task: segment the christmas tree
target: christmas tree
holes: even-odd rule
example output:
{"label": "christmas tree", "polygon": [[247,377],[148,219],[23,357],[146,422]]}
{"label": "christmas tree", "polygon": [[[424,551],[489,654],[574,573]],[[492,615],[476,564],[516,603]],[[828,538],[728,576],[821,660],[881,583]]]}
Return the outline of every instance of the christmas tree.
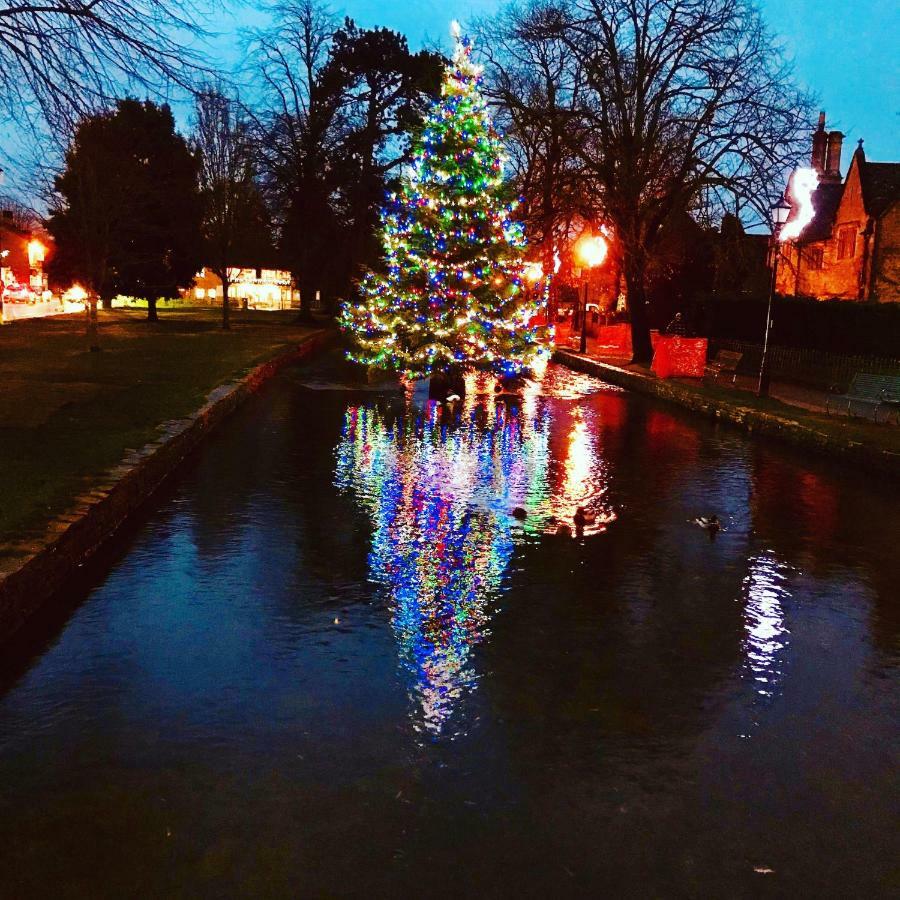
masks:
{"label": "christmas tree", "polygon": [[516,203],[508,201],[503,176],[503,149],[479,89],[482,69],[471,59],[471,43],[454,27],[456,45],[452,63],[446,68],[441,94],[412,140],[412,163],[381,213],[384,270],[368,272],[361,285],[361,302],[344,304],[339,319],[355,342],[349,358],[370,366],[393,369],[415,379],[479,367],[510,377],[527,371],[547,356],[545,328],[532,324],[544,301],[542,285],[530,285],[525,277],[524,236],[521,224],[512,219]]}

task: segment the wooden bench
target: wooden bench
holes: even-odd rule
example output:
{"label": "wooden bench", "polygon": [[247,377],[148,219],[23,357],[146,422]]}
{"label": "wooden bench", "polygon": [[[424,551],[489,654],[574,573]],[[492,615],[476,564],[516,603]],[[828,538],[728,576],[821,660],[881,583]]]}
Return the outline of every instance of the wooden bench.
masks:
{"label": "wooden bench", "polygon": [[719,350],[713,360],[708,363],[708,368],[713,374],[716,381],[723,372],[732,374],[732,384],[736,383],[737,370],[738,366],[742,360],[744,354],[740,352],[724,350]]}
{"label": "wooden bench", "polygon": [[862,373],[857,373],[853,378],[849,388],[845,394],[829,396],[826,401],[826,412],[837,411],[844,411],[848,416],[855,415],[855,410],[860,409],[864,411],[872,410],[874,422],[878,422],[879,409],[887,408],[886,422],[890,417],[891,412],[900,413],[900,376],[893,376]]}

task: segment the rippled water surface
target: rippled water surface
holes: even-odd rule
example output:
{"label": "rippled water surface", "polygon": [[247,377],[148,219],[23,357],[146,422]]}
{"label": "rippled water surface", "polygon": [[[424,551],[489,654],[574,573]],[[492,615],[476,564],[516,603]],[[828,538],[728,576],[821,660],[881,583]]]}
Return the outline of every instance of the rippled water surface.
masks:
{"label": "rippled water surface", "polygon": [[[326,362],[281,375],[231,421],[111,552],[77,580],[51,616],[9,647],[0,677],[0,896],[450,895],[737,896],[891,896],[898,892],[898,680],[900,493],[893,485],[725,430],[555,366],[518,398],[497,399],[489,382],[471,378],[465,401],[451,408],[368,392],[330,389]],[[691,520],[712,512],[725,524],[714,540]]]}

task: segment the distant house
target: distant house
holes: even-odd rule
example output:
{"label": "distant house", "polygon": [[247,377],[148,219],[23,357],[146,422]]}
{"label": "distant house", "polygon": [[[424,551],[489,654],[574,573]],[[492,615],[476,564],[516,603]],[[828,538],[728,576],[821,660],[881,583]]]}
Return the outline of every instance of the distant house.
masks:
{"label": "distant house", "polygon": [[[299,298],[291,273],[286,270],[270,268],[236,267],[229,269],[229,303],[236,308],[243,307],[254,309],[287,309],[297,305]],[[223,295],[221,279],[210,269],[205,267],[195,277],[193,286],[183,293],[184,298],[202,305],[221,305]]]}
{"label": "distant house", "polygon": [[22,227],[0,212],[0,282],[9,298],[24,299],[20,294],[27,293],[33,297],[42,295],[48,289],[47,278],[44,265],[52,247],[52,240],[42,232]]}
{"label": "distant house", "polygon": [[900,302],[900,163],[875,163],[867,160],[861,142],[853,155],[846,178],[842,180],[840,171],[843,134],[837,131],[825,132],[825,114],[821,112],[817,130],[813,135],[811,165],[819,172],[820,182],[812,198],[815,213],[812,222],[804,229],[799,240],[784,245],[778,272],[777,289],[782,295],[865,301]]}

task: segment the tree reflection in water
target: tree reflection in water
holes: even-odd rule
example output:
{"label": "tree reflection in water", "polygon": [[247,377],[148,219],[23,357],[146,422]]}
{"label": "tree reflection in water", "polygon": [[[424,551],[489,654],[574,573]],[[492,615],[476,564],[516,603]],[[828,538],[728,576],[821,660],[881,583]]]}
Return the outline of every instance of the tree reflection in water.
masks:
{"label": "tree reflection in water", "polygon": [[[551,411],[541,401],[541,384],[529,383],[520,400],[506,401],[494,399],[492,378],[474,374],[468,379],[466,400],[455,409],[432,402],[418,408],[412,402],[348,407],[337,452],[336,483],[341,490],[351,491],[373,519],[373,536],[369,562],[372,579],[385,588],[403,666],[409,672],[415,727],[428,733],[444,735],[461,698],[474,689],[479,675],[471,660],[472,649],[486,636],[494,604],[516,543],[552,532],[581,505],[595,518],[591,530],[602,531],[615,516],[604,504],[605,472],[580,410],[575,410],[563,460],[550,459]],[[527,520],[520,522],[511,515],[516,506],[528,510]]]}

